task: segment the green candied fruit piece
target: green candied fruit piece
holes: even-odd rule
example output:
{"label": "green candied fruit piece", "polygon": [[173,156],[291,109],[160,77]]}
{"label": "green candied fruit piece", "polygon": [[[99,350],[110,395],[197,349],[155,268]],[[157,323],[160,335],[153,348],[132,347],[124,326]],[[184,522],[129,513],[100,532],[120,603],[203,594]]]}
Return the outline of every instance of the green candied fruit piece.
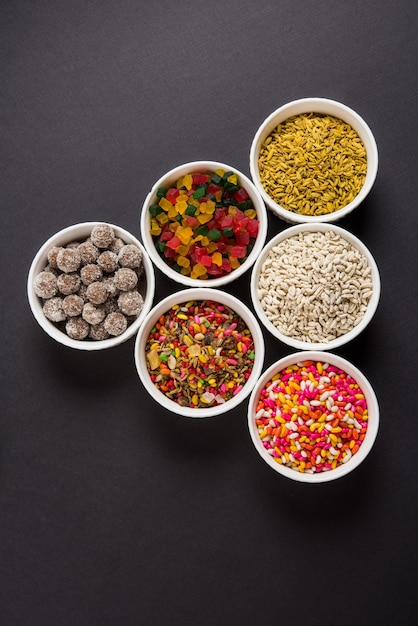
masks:
{"label": "green candied fruit piece", "polygon": [[193,194],[193,198],[196,199],[198,199],[204,196],[205,196],[206,190],[206,186],[204,185],[199,185]]}
{"label": "green candied fruit piece", "polygon": [[222,236],[222,234],[218,229],[214,228],[213,228],[208,231],[207,236],[208,236],[210,240],[215,242],[219,240]]}
{"label": "green candied fruit piece", "polygon": [[203,224],[198,227],[196,232],[197,232],[198,235],[206,236],[208,234],[209,230],[208,226],[205,224]]}
{"label": "green candied fruit piece", "polygon": [[159,198],[165,197],[166,194],[168,190],[168,188],[162,186],[157,189],[156,196]]}
{"label": "green candied fruit piece", "polygon": [[149,206],[149,211],[151,215],[151,216],[155,217],[156,216],[162,212],[162,208],[157,204],[153,204]]}

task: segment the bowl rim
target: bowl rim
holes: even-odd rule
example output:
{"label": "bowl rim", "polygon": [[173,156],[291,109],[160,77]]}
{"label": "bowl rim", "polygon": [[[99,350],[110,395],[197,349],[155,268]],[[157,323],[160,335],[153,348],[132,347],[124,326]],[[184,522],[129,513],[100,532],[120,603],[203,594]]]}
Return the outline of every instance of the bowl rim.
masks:
{"label": "bowl rim", "polygon": [[[350,213],[361,204],[371,190],[377,177],[378,167],[378,151],[376,141],[371,129],[365,120],[354,110],[341,102],[329,98],[315,97],[306,97],[291,101],[279,107],[269,114],[260,125],[251,143],[249,165],[251,177],[257,189],[268,208],[282,220],[292,223],[302,223],[333,222],[338,221]],[[317,216],[312,216],[295,213],[276,203],[266,191],[260,181],[258,166],[258,155],[261,143],[275,127],[280,122],[291,116],[310,112],[328,114],[338,117],[349,123],[359,135],[365,145],[367,157],[367,170],[365,182],[356,197],[349,203],[340,209],[328,214]]]}
{"label": "bowl rim", "polygon": [[[334,353],[326,353],[322,351],[303,351],[287,355],[270,365],[263,373],[252,390],[248,404],[247,420],[250,436],[255,448],[262,459],[274,470],[285,477],[298,482],[311,483],[320,483],[332,481],[347,475],[362,463],[370,452],[375,442],[379,428],[380,414],[378,401],[374,390],[370,382],[360,369],[348,360]],[[357,453],[346,462],[331,470],[315,474],[303,473],[278,463],[266,452],[262,444],[255,426],[255,408],[261,391],[271,376],[292,364],[306,360],[314,360],[318,362],[326,362],[341,368],[355,379],[364,393],[369,411],[369,420],[365,438]]]}
{"label": "bowl rim", "polygon": [[[354,339],[366,328],[373,318],[379,303],[381,292],[381,283],[379,270],[376,262],[370,250],[361,240],[348,230],[332,223],[315,222],[314,224],[299,224],[288,227],[278,233],[269,241],[265,245],[253,267],[250,280],[250,293],[252,304],[258,318],[265,328],[275,337],[288,346],[301,350],[315,350],[328,351],[339,347]],[[373,292],[362,320],[348,332],[329,342],[309,343],[287,336],[280,332],[266,316],[257,296],[258,281],[262,265],[273,247],[283,241],[302,232],[326,232],[330,230],[337,233],[362,253],[366,258],[371,269],[373,285]]]}
{"label": "bowl rim", "polygon": [[[111,348],[128,340],[136,333],[153,304],[155,289],[155,279],[154,268],[143,244],[131,233],[122,227],[104,220],[102,221],[90,221],[77,223],[63,228],[52,235],[42,244],[31,263],[27,278],[27,295],[31,311],[41,328],[53,339],[64,346],[83,351],[96,351]],[[121,335],[98,341],[80,341],[71,338],[62,331],[52,322],[46,318],[42,310],[41,299],[35,294],[33,286],[36,275],[42,270],[41,265],[47,266],[47,252],[55,245],[61,245],[89,236],[82,233],[91,231],[93,227],[102,224],[107,224],[113,228],[116,236],[120,237],[125,243],[131,243],[136,245],[141,249],[146,281],[146,290],[143,308],[140,314]]]}
{"label": "bowl rim", "polygon": [[[140,226],[141,238],[152,262],[158,269],[171,279],[187,287],[198,287],[217,288],[228,284],[241,276],[252,267],[265,242],[267,235],[268,222],[267,211],[261,195],[252,180],[237,168],[219,161],[205,160],[198,160],[189,162],[176,166],[161,176],[153,185],[142,206],[140,217]],[[156,251],[149,227],[149,206],[155,201],[157,188],[169,182],[173,183],[181,176],[186,174],[193,170],[198,171],[222,169],[234,172],[239,178],[241,184],[251,196],[258,216],[259,228],[253,249],[244,263],[240,267],[221,277],[209,279],[192,279],[177,272],[167,265]]]}
{"label": "bowl rim", "polygon": [[[187,288],[167,296],[156,304],[148,313],[144,320],[135,340],[134,355],[135,364],[138,376],[146,390],[159,405],[170,412],[186,417],[195,418],[209,418],[217,416],[235,408],[249,396],[261,373],[263,367],[265,350],[264,339],[258,320],[246,304],[231,294],[221,290],[203,287],[197,288]],[[244,319],[253,337],[255,349],[254,365],[250,376],[240,392],[231,399],[224,403],[213,407],[201,408],[182,407],[173,400],[169,399],[155,387],[150,378],[146,364],[145,347],[150,331],[158,317],[167,311],[175,304],[191,301],[192,300],[211,300],[225,305],[229,307]]]}

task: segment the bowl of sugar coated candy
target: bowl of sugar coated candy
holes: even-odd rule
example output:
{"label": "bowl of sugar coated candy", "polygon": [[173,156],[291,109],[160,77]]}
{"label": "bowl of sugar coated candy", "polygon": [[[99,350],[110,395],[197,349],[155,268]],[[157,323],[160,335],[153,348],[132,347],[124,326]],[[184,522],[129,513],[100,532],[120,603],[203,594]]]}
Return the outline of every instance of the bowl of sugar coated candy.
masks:
{"label": "bowl of sugar coated candy", "polygon": [[348,231],[334,224],[315,223],[290,226],[273,237],[265,246],[252,270],[250,285],[252,303],[259,320],[272,335],[287,345],[300,350],[332,350],[350,341],[363,332],[374,316],[380,297],[380,277],[377,265],[370,251],[358,238]]}
{"label": "bowl of sugar coated candy", "polygon": [[187,417],[202,418],[217,416],[235,408],[249,395],[260,375],[264,359],[264,340],[258,321],[251,311],[238,299],[223,291],[210,288],[189,288],[170,295],[154,306],[145,319],[138,333],[135,344],[135,363],[140,380],[153,399],[168,411]]}
{"label": "bowl of sugar coated candy", "polygon": [[160,178],[154,185],[143,204],[140,223],[142,239],[152,261],[165,275],[187,287],[220,287],[236,279],[251,267],[263,247],[267,231],[267,218],[265,205],[251,180],[236,169],[222,163],[211,161],[195,161],[176,167]]}
{"label": "bowl of sugar coated candy", "polygon": [[286,356],[269,367],[262,375],[251,393],[248,406],[248,423],[251,439],[259,455],[273,470],[290,479],[301,482],[320,483],[337,479],[349,473],[361,464],[372,449],[379,428],[379,407],[373,388],[362,372],[350,362],[335,354],[318,351],[305,351]]}
{"label": "bowl of sugar coated candy", "polygon": [[360,205],[369,193],[375,181],[378,167],[378,153],[375,139],[370,128],[362,117],[349,107],[339,102],[324,98],[303,98],[286,104],[271,113],[259,127],[253,139],[250,151],[250,172],[255,185],[269,209],[280,218],[291,223],[334,222],[344,217]]}
{"label": "bowl of sugar coated candy", "polygon": [[153,303],[155,285],[154,268],[143,245],[131,233],[116,225],[100,222],[84,222],[67,227],[50,237],[38,251],[30,267],[27,284],[28,299],[34,317],[48,335],[65,346],[80,350],[93,351],[114,347],[134,336]]}

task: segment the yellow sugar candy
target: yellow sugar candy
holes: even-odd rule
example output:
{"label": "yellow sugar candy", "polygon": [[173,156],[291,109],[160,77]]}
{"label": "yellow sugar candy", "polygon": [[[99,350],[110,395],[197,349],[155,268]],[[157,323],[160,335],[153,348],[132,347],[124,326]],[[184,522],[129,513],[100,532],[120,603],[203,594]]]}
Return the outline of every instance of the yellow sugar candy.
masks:
{"label": "yellow sugar candy", "polygon": [[193,230],[189,227],[181,227],[176,230],[176,234],[177,236],[183,244],[187,245],[190,241],[193,235]]}
{"label": "yellow sugar candy", "polygon": [[221,267],[222,265],[222,256],[220,252],[214,252],[214,254],[212,256],[212,262],[218,266]]}
{"label": "yellow sugar candy", "polygon": [[177,249],[177,253],[181,256],[187,256],[187,255],[189,251],[190,245],[179,245]]}
{"label": "yellow sugar candy", "polygon": [[160,213],[156,216],[156,220],[161,224],[164,224],[168,222],[169,221],[169,217],[167,213]]}
{"label": "yellow sugar candy", "polygon": [[191,174],[188,174],[184,176],[182,182],[182,186],[186,187],[187,190],[190,190],[192,187],[193,183],[193,179]]}
{"label": "yellow sugar candy", "polygon": [[177,209],[178,213],[182,215],[186,210],[188,205],[187,201],[181,200],[177,200],[175,207]]}
{"label": "yellow sugar candy", "polygon": [[190,259],[187,258],[183,256],[178,256],[177,259],[177,263],[180,267],[185,268],[186,268],[190,266]]}
{"label": "yellow sugar candy", "polygon": [[151,222],[150,232],[152,236],[157,236],[161,234],[161,229],[158,223],[155,219],[152,219]]}
{"label": "yellow sugar candy", "polygon": [[173,205],[164,197],[162,197],[159,202],[159,205],[163,210],[168,211]]}

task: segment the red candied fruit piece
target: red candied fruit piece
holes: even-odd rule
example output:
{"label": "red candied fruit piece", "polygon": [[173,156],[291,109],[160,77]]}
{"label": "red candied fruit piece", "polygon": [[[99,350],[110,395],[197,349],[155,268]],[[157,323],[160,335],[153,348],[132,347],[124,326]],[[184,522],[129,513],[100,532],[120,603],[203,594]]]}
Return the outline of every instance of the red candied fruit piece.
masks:
{"label": "red candied fruit piece", "polygon": [[207,188],[206,193],[209,195],[216,195],[217,192],[221,191],[221,187],[213,183],[210,183]]}
{"label": "red candied fruit piece", "polygon": [[161,233],[159,238],[161,242],[162,241],[169,241],[174,235],[174,233],[168,229],[166,229]]}
{"label": "red candied fruit piece", "polygon": [[[194,251],[194,254],[197,262],[201,263],[201,258],[208,256],[208,251],[206,247],[196,247]],[[190,254],[190,249],[189,252]]]}
{"label": "red candied fruit piece", "polygon": [[239,203],[243,202],[249,199],[249,195],[245,189],[243,188],[239,188],[233,195],[234,199]]}
{"label": "red candied fruit piece", "polygon": [[226,208],[224,207],[220,207],[215,210],[215,219],[220,222],[223,220],[226,214]]}
{"label": "red candied fruit piece", "polygon": [[231,227],[232,226],[234,221],[232,216],[230,215],[225,215],[222,219],[220,225],[222,229]]}
{"label": "red candied fruit piece", "polygon": [[236,245],[231,248],[231,257],[233,257],[239,259],[245,257],[247,252],[247,247],[242,245]]}
{"label": "red candied fruit piece", "polygon": [[166,246],[174,250],[180,245],[181,245],[181,242],[179,238],[175,235],[173,235],[173,237],[167,242]]}
{"label": "red candied fruit piece", "polygon": [[222,267],[223,271],[227,273],[231,272],[231,263],[229,258],[223,258],[222,261]]}
{"label": "red candied fruit piece", "polygon": [[173,249],[170,248],[166,246],[163,253],[166,258],[174,258],[177,256],[177,252]]}
{"label": "red candied fruit piece", "polygon": [[199,223],[197,219],[193,216],[185,215],[183,219],[184,224],[191,227],[196,227]]}
{"label": "red candied fruit piece", "polygon": [[208,182],[209,176],[205,174],[199,173],[193,173],[192,176],[193,185],[205,184]]}
{"label": "red candied fruit piece", "polygon": [[169,188],[167,191],[166,195],[166,199],[172,204],[175,205],[177,196],[178,196],[180,192],[179,191],[177,188]]}
{"label": "red candied fruit piece", "polygon": [[227,239],[225,238],[221,238],[217,243],[217,251],[223,254],[227,251]]}
{"label": "red candied fruit piece", "polygon": [[242,231],[244,232],[240,232],[236,233],[236,244],[239,245],[244,246],[248,245],[248,244],[250,240],[250,235],[248,231]]}
{"label": "red candied fruit piece", "polygon": [[214,276],[221,276],[223,273],[223,268],[218,266],[219,265],[214,264],[211,262],[210,266],[207,267],[207,274]]}
{"label": "red candied fruit piece", "polygon": [[248,223],[247,224],[247,230],[251,237],[257,237],[259,227],[259,223],[257,219],[249,219]]}

